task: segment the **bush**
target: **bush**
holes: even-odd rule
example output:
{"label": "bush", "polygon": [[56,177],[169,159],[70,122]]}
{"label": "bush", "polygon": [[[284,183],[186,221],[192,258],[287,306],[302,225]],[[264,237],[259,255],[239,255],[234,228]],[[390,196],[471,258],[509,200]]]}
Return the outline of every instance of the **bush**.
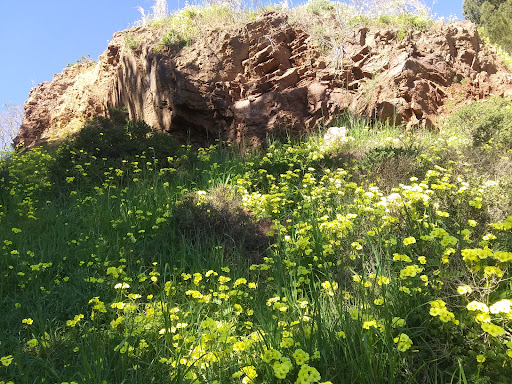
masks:
{"label": "bush", "polygon": [[415,158],[418,153],[417,149],[413,148],[398,148],[390,146],[385,146],[372,149],[368,152],[358,165],[358,169],[365,175],[368,182],[376,182],[379,187],[386,192],[402,183],[407,184],[410,178],[419,175],[418,168]]}
{"label": "bush", "polygon": [[503,145],[507,148],[512,148],[512,105],[510,100],[498,97],[492,97],[487,100],[471,103],[458,109],[454,114],[449,117],[445,123],[445,128],[454,127],[460,128],[473,139],[473,146],[480,146],[488,143],[492,140],[495,144],[499,144]]}
{"label": "bush", "polygon": [[242,199],[226,186],[221,186],[210,190],[188,193],[177,205],[173,215],[176,221],[176,228],[186,238],[193,242],[199,241],[206,243],[213,240],[234,253],[241,252],[253,262],[261,262],[269,243],[269,239],[264,232],[263,228],[256,223],[250,213],[242,207]]}
{"label": "bush", "polygon": [[89,182],[99,182],[103,181],[109,168],[122,168],[124,164],[138,157],[146,152],[151,150],[151,155],[165,165],[168,156],[175,154],[179,148],[177,141],[170,136],[153,132],[150,126],[142,121],[129,121],[125,112],[117,110],[112,110],[109,118],[98,117],[88,121],[73,140],[62,145],[57,151],[55,163],[51,170],[52,178],[57,185],[62,184],[65,179],[64,175],[69,178],[75,178]]}
{"label": "bush", "polygon": [[482,15],[481,8],[484,3],[487,3],[494,6],[498,6],[507,0],[464,0],[463,5],[463,15],[469,20],[480,26],[481,22],[481,17]]}
{"label": "bush", "polygon": [[496,44],[508,51],[512,51],[512,0],[508,0],[498,5],[494,5],[489,1],[485,2],[480,9],[481,11],[481,24],[492,43]]}

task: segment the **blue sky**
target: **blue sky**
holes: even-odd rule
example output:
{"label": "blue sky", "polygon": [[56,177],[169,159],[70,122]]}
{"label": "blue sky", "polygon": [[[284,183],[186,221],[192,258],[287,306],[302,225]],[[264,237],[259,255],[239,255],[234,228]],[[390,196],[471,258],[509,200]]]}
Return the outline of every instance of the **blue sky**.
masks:
{"label": "blue sky", "polygon": [[[147,10],[153,5],[153,1],[147,0],[27,0],[0,0],[2,15],[0,26],[0,45],[2,52],[0,63],[0,107],[6,103],[21,104],[25,101],[31,88],[44,81],[51,80],[54,74],[60,72],[68,63],[72,63],[83,56],[89,55],[95,60],[105,49],[114,32],[125,29],[133,25],[140,17],[136,7],[141,6]],[[462,19],[462,0],[439,0],[432,6],[432,0],[426,0],[426,4],[432,7],[434,15],[447,17],[452,13]],[[168,0],[170,11],[183,7],[185,0]]]}

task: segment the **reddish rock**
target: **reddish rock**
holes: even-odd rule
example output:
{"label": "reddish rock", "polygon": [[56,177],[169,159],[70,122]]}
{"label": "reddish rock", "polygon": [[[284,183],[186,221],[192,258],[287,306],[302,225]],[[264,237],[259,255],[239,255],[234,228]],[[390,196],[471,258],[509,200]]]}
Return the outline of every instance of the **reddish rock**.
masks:
{"label": "reddish rock", "polygon": [[[461,87],[460,80],[464,79],[465,97],[460,103],[487,97],[490,93],[509,96],[512,92],[512,77],[496,54],[484,48],[474,25],[467,21],[437,25],[427,32],[413,31],[400,40],[397,29],[368,27],[355,29],[330,56],[323,56],[304,30],[288,22],[287,15],[270,12],[236,30],[211,30],[187,48],[166,48],[155,53],[163,32],[150,27],[140,27],[117,33],[98,63],[73,66],[32,90],[25,105],[25,118],[14,143],[30,146],[41,140],[49,140],[77,130],[85,119],[100,115],[107,115],[110,108],[126,107],[131,118],[144,120],[156,129],[183,138],[191,137],[198,141],[208,138],[218,138],[246,145],[259,145],[269,133],[301,131],[313,128],[317,122],[327,123],[337,114],[346,110],[381,120],[392,120],[409,126],[433,126],[455,87]],[[127,32],[143,43],[135,50],[126,47],[125,38]]]}

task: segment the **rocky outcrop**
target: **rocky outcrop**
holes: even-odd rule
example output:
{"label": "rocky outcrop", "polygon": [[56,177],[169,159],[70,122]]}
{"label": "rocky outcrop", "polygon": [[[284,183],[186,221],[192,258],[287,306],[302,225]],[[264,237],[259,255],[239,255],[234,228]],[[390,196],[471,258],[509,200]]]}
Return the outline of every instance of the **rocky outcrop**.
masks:
{"label": "rocky outcrop", "polygon": [[[412,31],[404,35],[394,28],[376,28],[360,27],[348,32],[342,43],[324,56],[306,32],[288,21],[286,14],[268,13],[236,30],[210,30],[188,47],[181,49],[169,47],[157,49],[162,32],[148,27],[140,27],[117,33],[98,63],[73,66],[32,90],[25,105],[25,118],[14,143],[29,145],[74,131],[86,119],[99,115],[107,115],[110,108],[126,107],[131,118],[144,120],[156,129],[183,138],[191,137],[199,141],[208,138],[217,138],[248,145],[259,144],[268,133],[309,130],[320,122],[328,123],[333,116],[346,110],[381,120],[393,120],[410,126],[436,126],[436,116],[445,109],[448,101],[459,103],[486,97],[490,94],[512,95],[512,77],[496,54],[484,48],[474,25],[467,21],[436,25],[426,32]],[[127,33],[141,43],[135,48],[126,42]],[[453,100],[454,88],[464,93],[464,97]]]}

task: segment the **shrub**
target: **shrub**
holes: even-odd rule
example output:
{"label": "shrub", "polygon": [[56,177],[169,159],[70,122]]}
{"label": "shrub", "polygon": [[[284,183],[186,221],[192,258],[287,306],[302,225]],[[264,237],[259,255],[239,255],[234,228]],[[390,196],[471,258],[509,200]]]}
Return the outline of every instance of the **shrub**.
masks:
{"label": "shrub", "polygon": [[[110,113],[110,118],[98,117],[88,121],[73,140],[62,145],[57,151],[55,164],[50,171],[57,186],[63,183],[64,173],[67,177],[96,182],[101,181],[105,178],[105,172],[110,168],[116,168],[148,151],[158,160],[167,161],[167,157],[176,153],[179,147],[177,141],[170,136],[153,132],[150,126],[142,121],[129,121],[125,112],[113,109]],[[88,168],[85,172],[84,165]]]}
{"label": "shrub", "polygon": [[261,262],[269,243],[268,237],[253,219],[252,215],[242,207],[242,199],[226,186],[222,186],[206,191],[192,192],[184,196],[182,200],[178,203],[174,211],[176,227],[186,238],[193,242],[197,241],[204,242],[212,241],[220,243],[226,249],[241,252],[253,262]]}
{"label": "shrub", "polygon": [[445,128],[458,127],[471,137],[473,141],[473,145],[478,146],[489,143],[492,139],[494,143],[503,145],[508,148],[512,148],[512,105],[510,100],[498,97],[492,97],[487,100],[471,103],[458,109],[454,114],[449,117],[445,123]]}
{"label": "shrub", "polygon": [[481,6],[481,23],[485,31],[492,43],[496,44],[504,48],[505,50],[512,51],[512,0],[507,0],[506,2],[502,2],[499,6],[487,1]]}
{"label": "shrub", "polygon": [[463,0],[463,15],[469,20],[479,25],[481,22],[481,17],[482,15],[481,8],[484,3],[487,3],[494,6],[498,6],[507,0]]}

